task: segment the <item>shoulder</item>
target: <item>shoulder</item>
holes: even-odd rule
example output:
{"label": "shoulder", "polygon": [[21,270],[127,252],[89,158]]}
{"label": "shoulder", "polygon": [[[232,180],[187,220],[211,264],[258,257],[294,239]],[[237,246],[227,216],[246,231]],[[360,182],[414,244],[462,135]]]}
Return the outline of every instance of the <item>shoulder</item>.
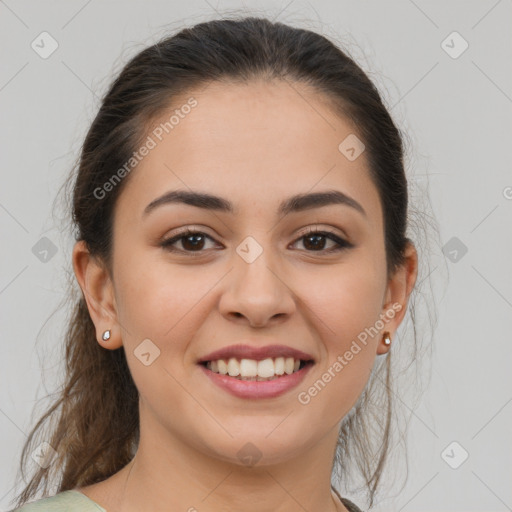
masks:
{"label": "shoulder", "polygon": [[19,508],[10,512],[106,512],[106,510],[80,492],[73,490],[69,490],[58,493],[53,496],[40,499],[26,504]]}

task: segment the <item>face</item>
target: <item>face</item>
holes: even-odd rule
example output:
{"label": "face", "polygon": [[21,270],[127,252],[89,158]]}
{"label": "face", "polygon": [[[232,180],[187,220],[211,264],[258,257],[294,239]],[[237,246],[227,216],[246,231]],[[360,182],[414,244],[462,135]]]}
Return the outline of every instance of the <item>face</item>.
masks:
{"label": "face", "polygon": [[[114,221],[112,291],[116,325],[141,399],[141,422],[168,438],[220,459],[240,463],[239,451],[249,441],[261,452],[260,464],[284,461],[314,446],[328,434],[335,436],[340,422],[361,395],[376,357],[383,350],[382,331],[397,329],[397,315],[382,328],[383,314],[393,309],[393,291],[387,279],[383,220],[378,192],[370,178],[365,152],[351,161],[337,148],[346,137],[356,133],[355,128],[335,114],[318,94],[296,83],[253,83],[249,85],[213,84],[173,102],[172,110],[184,105],[192,95],[197,102],[161,140],[150,133],[156,145],[132,172],[116,204]],[[240,397],[214,383],[198,360],[217,350],[237,344],[260,348],[279,344],[308,354],[314,361],[298,384],[276,396],[260,398]],[[181,191],[207,194],[221,198],[214,208],[163,200],[149,205],[169,192]],[[346,200],[293,203],[284,213],[279,210],[292,196],[336,192]],[[155,128],[169,119],[170,111],[155,121]],[[377,325],[379,333],[374,336],[360,334]],[[182,233],[187,229],[197,233],[191,236]]]}

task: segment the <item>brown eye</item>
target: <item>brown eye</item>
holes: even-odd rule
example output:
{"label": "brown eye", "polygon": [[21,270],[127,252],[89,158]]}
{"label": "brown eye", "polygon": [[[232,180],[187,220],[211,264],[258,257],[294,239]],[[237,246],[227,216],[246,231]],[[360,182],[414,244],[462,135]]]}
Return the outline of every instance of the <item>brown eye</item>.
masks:
{"label": "brown eye", "polygon": [[[170,251],[187,252],[203,252],[207,238],[213,241],[213,239],[204,233],[199,231],[188,230],[180,234],[169,239],[163,241],[160,245],[164,248]],[[178,242],[181,242],[182,248],[177,248],[173,246]]]}
{"label": "brown eye", "polygon": [[[341,238],[334,233],[327,231],[318,231],[312,230],[299,238],[297,241],[302,240],[305,248],[310,252],[333,252],[352,247],[350,243]],[[326,239],[331,240],[336,245],[328,249],[325,248],[326,244]]]}
{"label": "brown eye", "polygon": [[[354,246],[331,231],[323,231],[311,230],[300,237],[295,243],[302,241],[307,252],[331,253],[352,247]],[[203,232],[189,229],[162,242],[160,245],[165,249],[172,252],[195,253],[198,255],[204,251],[207,240],[215,242],[213,238]],[[326,249],[327,240],[330,240],[335,246]],[[181,248],[175,245],[181,242]]]}

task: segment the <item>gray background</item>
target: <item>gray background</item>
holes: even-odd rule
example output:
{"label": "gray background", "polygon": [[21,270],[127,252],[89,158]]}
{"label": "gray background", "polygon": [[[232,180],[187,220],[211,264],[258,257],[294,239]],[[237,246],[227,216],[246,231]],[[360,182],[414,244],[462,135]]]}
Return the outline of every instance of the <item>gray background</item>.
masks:
{"label": "gray background", "polygon": [[[34,407],[45,394],[54,390],[62,371],[60,337],[66,310],[57,310],[69,275],[71,242],[51,214],[50,205],[76,157],[86,131],[99,105],[99,97],[126,59],[170,30],[235,10],[262,15],[321,32],[345,45],[378,86],[397,123],[410,137],[408,161],[413,200],[420,209],[429,189],[433,211],[439,223],[439,239],[434,236],[423,254],[430,259],[421,272],[433,283],[433,299],[438,310],[429,386],[418,405],[407,402],[406,392],[400,397],[412,416],[409,437],[409,476],[403,489],[380,494],[377,511],[512,511],[512,392],[510,367],[512,351],[510,328],[512,317],[512,175],[510,161],[512,89],[512,1],[326,1],[240,2],[191,0],[187,2],[165,1],[26,1],[0,0],[0,36],[3,62],[0,70],[1,152],[0,218],[2,238],[0,278],[1,329],[3,356],[0,360],[0,429],[1,435],[0,508],[9,509],[21,446],[36,417]],[[44,59],[30,46],[45,30],[58,42],[58,50]],[[470,46],[458,56],[463,40],[451,35],[455,30]],[[470,457],[455,469],[449,466],[459,464],[464,449]]]}

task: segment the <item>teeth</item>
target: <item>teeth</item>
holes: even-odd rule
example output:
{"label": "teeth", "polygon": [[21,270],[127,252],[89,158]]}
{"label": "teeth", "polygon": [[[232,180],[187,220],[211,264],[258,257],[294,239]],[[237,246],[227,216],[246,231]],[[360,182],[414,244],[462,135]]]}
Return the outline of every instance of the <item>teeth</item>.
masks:
{"label": "teeth", "polygon": [[228,373],[228,368],[226,362],[223,360],[219,360],[217,361],[213,361],[210,363],[211,365],[210,369],[213,371],[217,371],[214,368],[214,364],[216,364],[218,368],[218,373],[223,374],[225,374],[224,375]]}
{"label": "teeth", "polygon": [[237,361],[236,359],[232,358],[230,359],[229,359],[227,367],[229,376],[233,376],[232,377],[240,375],[240,366]]}
{"label": "teeth", "polygon": [[[258,375],[262,377],[268,377],[268,375],[258,374],[258,367],[259,365],[257,361],[253,360],[246,359],[242,359],[239,365],[235,359],[233,364],[234,366],[237,365],[239,366],[239,375],[246,377],[254,377]],[[273,370],[272,373],[273,375]]]}
{"label": "teeth", "polygon": [[274,369],[275,375],[283,375],[285,370],[285,359],[282,357],[280,357],[275,359],[274,364]]}
{"label": "teeth", "polygon": [[274,359],[269,358],[259,361],[248,359],[243,359],[239,361],[235,358],[230,358],[228,361],[222,360],[211,361],[207,363],[207,368],[216,373],[237,377],[242,380],[248,380],[257,381],[270,380],[285,374],[291,374],[299,370],[300,364],[300,360],[292,357],[278,357]]}

